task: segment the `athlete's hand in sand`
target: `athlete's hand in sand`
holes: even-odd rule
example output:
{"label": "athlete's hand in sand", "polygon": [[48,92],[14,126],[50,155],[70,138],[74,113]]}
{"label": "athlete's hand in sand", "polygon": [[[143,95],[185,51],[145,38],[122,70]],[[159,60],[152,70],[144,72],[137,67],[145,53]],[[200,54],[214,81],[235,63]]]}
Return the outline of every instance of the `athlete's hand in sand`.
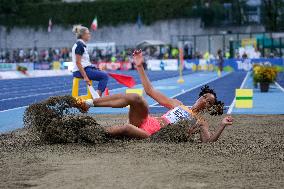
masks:
{"label": "athlete's hand in sand", "polygon": [[221,123],[223,126],[228,126],[233,124],[233,118],[231,116],[227,116],[224,118],[223,119]]}
{"label": "athlete's hand in sand", "polygon": [[142,50],[140,49],[138,50],[134,50],[133,55],[134,63],[135,63],[137,67],[141,67],[143,65],[144,59],[142,54]]}

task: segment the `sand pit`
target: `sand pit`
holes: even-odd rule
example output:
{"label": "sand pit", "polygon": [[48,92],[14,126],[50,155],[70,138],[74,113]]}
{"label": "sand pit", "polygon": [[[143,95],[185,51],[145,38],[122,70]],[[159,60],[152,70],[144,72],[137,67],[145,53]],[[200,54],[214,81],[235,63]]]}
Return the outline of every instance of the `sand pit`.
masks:
{"label": "sand pit", "polygon": [[74,98],[70,96],[66,95],[67,96],[59,96],[48,98],[47,100],[30,105],[25,111],[23,119],[24,123],[24,127],[26,128],[30,135],[36,136],[39,140],[38,142],[42,144],[73,143],[89,142],[94,144],[95,143],[101,143],[105,141],[107,134],[102,127],[98,124],[94,118],[88,115],[84,114],[80,114],[80,109],[76,108],[76,102]]}
{"label": "sand pit", "polygon": [[[143,140],[108,140],[97,138],[98,134],[91,137],[89,129],[101,132],[98,128],[115,124],[122,124],[126,122],[126,115],[93,115],[93,117],[82,115],[78,115],[74,120],[85,119],[94,124],[83,124],[81,139],[63,141],[59,144],[42,143],[42,136],[31,134],[28,128],[15,131],[9,134],[0,135],[0,188],[94,188],[284,188],[284,115],[272,116],[266,116],[244,115],[234,116],[236,120],[234,126],[226,129],[223,135],[218,142],[209,144],[202,144],[195,140],[188,140],[180,135],[179,142],[168,140],[169,135],[158,134],[151,139]],[[211,121],[214,128],[221,117],[213,117]],[[94,141],[87,140],[94,137]],[[163,137],[157,141],[157,137]]]}
{"label": "sand pit", "polygon": [[[58,96],[49,98],[46,100],[31,105],[26,109],[23,117],[24,127],[28,134],[24,137],[6,136],[6,140],[11,140],[2,143],[9,147],[14,141],[13,147],[29,144],[30,145],[37,144],[84,143],[97,144],[113,142],[115,140],[107,134],[104,128],[96,121],[95,117],[85,114],[81,114],[80,111],[76,105],[76,100],[71,96],[65,95],[67,96]],[[188,129],[196,124],[196,119],[191,120],[182,120],[175,124],[168,125],[167,127],[163,128],[148,139],[148,141],[161,143],[169,143],[194,142],[194,136],[191,137],[188,133]],[[114,138],[116,139],[129,140],[129,138]],[[212,119],[209,114],[202,114]],[[108,126],[114,125],[112,123]],[[39,139],[36,141],[33,139]]]}

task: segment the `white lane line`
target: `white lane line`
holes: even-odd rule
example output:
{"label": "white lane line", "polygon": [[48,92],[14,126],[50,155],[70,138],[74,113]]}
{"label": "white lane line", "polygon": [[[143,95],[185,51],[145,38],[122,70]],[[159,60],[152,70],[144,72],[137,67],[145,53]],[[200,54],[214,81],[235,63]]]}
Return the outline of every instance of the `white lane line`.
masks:
{"label": "white lane line", "polygon": [[[0,96],[8,94],[14,94],[27,92],[36,91],[34,92],[41,90],[49,89],[62,88],[62,87],[63,86],[58,86],[58,84],[56,85],[49,85],[52,86],[56,86],[54,87],[46,87],[40,86],[43,88],[34,88],[26,90],[21,90],[11,91],[12,89],[11,87],[9,92],[7,92],[1,93]],[[69,86],[68,87],[66,83],[65,83],[61,85],[65,85],[63,87],[66,87],[71,88],[69,87],[71,84],[72,86],[72,82],[67,84],[69,85]],[[116,84],[115,82],[111,82],[108,85],[108,86],[112,86]],[[24,87],[27,88],[29,87]],[[82,90],[82,87],[81,88]]]}
{"label": "white lane line", "polygon": [[[234,99],[229,107],[228,112],[227,110],[227,114],[231,114],[233,109],[235,105],[235,101],[236,101],[234,96]],[[244,88],[245,83],[247,80],[250,74],[250,72],[247,72],[246,76],[242,82],[241,87],[240,85],[240,89]]]}
{"label": "white lane line", "polygon": [[8,98],[4,99],[1,99],[0,102],[10,100],[14,100],[26,98],[39,96],[53,94],[64,92],[71,91],[71,89],[69,89],[67,90],[57,91],[45,93],[41,93],[37,94],[29,95],[17,97]]}
{"label": "white lane line", "polygon": [[[154,105],[156,106],[152,106],[151,108],[166,108],[164,106],[158,105]],[[225,106],[223,107],[228,108],[230,106]],[[185,105],[190,108],[193,106],[189,106]]]}
{"label": "white lane line", "polygon": [[[227,73],[229,74],[224,75],[221,77],[215,77],[210,80],[207,81],[197,85],[189,89],[185,90],[170,97],[170,98],[174,98],[178,96],[188,92],[195,89],[200,87],[208,83],[212,82],[216,80],[224,77],[232,73]],[[151,107],[155,106],[159,104],[160,103],[156,102],[150,105],[150,107]]]}
{"label": "white lane line", "polygon": [[[54,82],[52,82],[54,84],[43,85],[38,83],[36,84],[32,84],[32,83],[28,85],[14,86],[13,86],[6,88],[1,88],[1,91],[5,90],[9,90],[9,92],[6,92],[4,94],[9,93],[7,94],[12,93],[14,92],[10,92],[13,89],[17,89],[17,91],[15,92],[21,91],[19,92],[24,92],[44,89],[53,88],[57,88],[61,86],[58,86],[58,82],[57,84],[55,80]],[[72,85],[72,81],[67,80],[69,81],[60,82],[61,85],[69,86]],[[114,81],[108,83],[108,86],[118,84]],[[18,90],[21,89],[27,89],[25,88],[29,88],[29,90]],[[39,85],[41,85],[39,86],[44,88],[42,88],[37,88],[38,86]],[[34,86],[36,88],[30,88]],[[51,82],[49,80],[48,82],[45,83],[47,83]],[[0,93],[2,94],[4,93]]]}
{"label": "white lane line", "polygon": [[[50,87],[57,86],[58,88],[58,83],[55,83],[46,85],[37,83],[37,84],[24,85],[18,86],[12,86],[5,88],[1,88],[2,92],[3,90],[7,90],[11,91],[13,89],[18,89],[16,90],[23,89],[29,88],[34,86],[35,88],[33,89],[39,89],[37,88],[40,84],[41,87]],[[64,85],[68,84],[69,85],[73,83],[71,82],[67,82],[65,83],[61,83]],[[25,90],[22,91],[25,92]]]}
{"label": "white lane line", "polygon": [[[53,94],[65,92],[71,92],[72,89],[65,89],[67,90],[56,91],[44,93],[41,93],[29,95],[17,97],[7,98],[5,99],[1,99],[0,102],[6,101],[9,100],[14,100],[26,98],[39,96]],[[122,89],[120,88],[116,89],[114,89],[117,90]],[[81,88],[83,87],[79,88],[79,90],[84,88]],[[110,90],[110,91],[114,91],[114,90]],[[127,87],[122,87],[125,88]]]}
{"label": "white lane line", "polygon": [[5,112],[7,112],[15,110],[25,108],[29,106],[21,106],[23,107],[18,107],[5,110],[0,111],[0,113]]}
{"label": "white lane line", "polygon": [[50,87],[36,88],[26,90],[22,90],[12,91],[1,93],[0,95],[13,94],[18,93],[22,93],[36,91],[49,89],[62,88],[62,86],[58,86],[58,85],[55,87]]}
{"label": "white lane line", "polygon": [[280,86],[278,82],[275,82],[275,85],[283,92],[284,92],[284,88],[281,86]]}

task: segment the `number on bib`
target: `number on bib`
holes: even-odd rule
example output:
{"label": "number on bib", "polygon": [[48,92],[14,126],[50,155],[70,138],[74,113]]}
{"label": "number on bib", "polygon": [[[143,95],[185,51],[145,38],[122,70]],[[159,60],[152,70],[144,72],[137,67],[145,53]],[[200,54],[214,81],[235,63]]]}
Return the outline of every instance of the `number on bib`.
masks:
{"label": "number on bib", "polygon": [[169,123],[175,123],[183,119],[190,119],[191,117],[190,112],[188,111],[184,108],[180,106],[178,107],[177,107],[169,111],[164,115],[162,116],[167,119]]}

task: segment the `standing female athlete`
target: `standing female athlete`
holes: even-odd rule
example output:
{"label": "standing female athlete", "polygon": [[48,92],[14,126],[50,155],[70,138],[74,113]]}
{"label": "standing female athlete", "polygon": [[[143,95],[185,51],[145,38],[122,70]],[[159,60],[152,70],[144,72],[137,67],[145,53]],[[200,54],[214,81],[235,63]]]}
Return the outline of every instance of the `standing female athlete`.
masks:
{"label": "standing female athlete", "polygon": [[88,28],[80,25],[76,25],[73,27],[73,31],[78,39],[77,42],[73,45],[72,52],[73,73],[73,77],[82,78],[85,80],[88,85],[91,85],[90,80],[100,81],[99,82],[97,91],[100,96],[102,96],[103,91],[104,92],[107,85],[108,80],[108,76],[106,73],[99,70],[94,67],[91,66],[91,64],[88,52],[87,53],[86,43],[90,40],[91,36],[89,31]]}
{"label": "standing female athlete", "polygon": [[223,103],[217,100],[216,93],[206,85],[201,90],[199,97],[191,109],[190,109],[185,106],[178,100],[169,98],[160,92],[153,88],[146,74],[142,65],[144,61],[141,50],[137,51],[134,51],[133,55],[136,66],[146,93],[161,105],[169,109],[169,111],[160,117],[152,117],[149,113],[149,108],[147,103],[143,98],[135,94],[117,94],[92,100],[90,99],[86,101],[78,100],[76,105],[84,111],[88,111],[89,107],[104,107],[121,108],[130,105],[129,114],[129,123],[121,126],[115,126],[107,127],[106,130],[111,136],[127,136],[133,138],[143,139],[148,137],[159,131],[162,128],[170,124],[175,123],[182,119],[197,119],[196,123],[193,127],[189,127],[188,131],[190,135],[199,130],[200,132],[200,138],[202,142],[212,142],[217,141],[226,126],[232,125],[233,121],[232,117],[228,116],[224,118],[219,126],[214,133],[210,133],[207,121],[202,118],[199,113],[207,109],[214,107],[215,112],[211,112],[212,115],[221,115],[223,112]]}

